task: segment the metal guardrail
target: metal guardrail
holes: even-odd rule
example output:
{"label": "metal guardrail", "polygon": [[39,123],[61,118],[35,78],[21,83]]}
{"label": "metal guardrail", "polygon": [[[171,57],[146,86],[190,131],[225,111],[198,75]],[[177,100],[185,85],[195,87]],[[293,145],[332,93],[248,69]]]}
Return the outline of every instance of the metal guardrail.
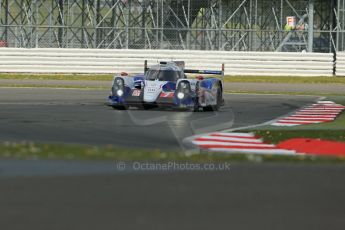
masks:
{"label": "metal guardrail", "polygon": [[[225,75],[247,75],[300,76],[333,76],[333,54],[325,53],[297,53],[275,52],[239,52],[217,51],[200,51],[178,50],[155,50],[95,49],[59,49],[49,48],[45,49],[41,48],[35,49],[13,48],[0,48],[0,72],[33,73],[84,73],[95,74],[125,72],[134,73],[142,73],[144,66],[144,60],[148,60],[149,66],[163,60],[182,60],[186,62],[186,68],[191,69],[210,69],[221,68],[221,64],[225,62]],[[345,55],[342,63],[345,63]],[[345,74],[345,64],[343,70]]]}

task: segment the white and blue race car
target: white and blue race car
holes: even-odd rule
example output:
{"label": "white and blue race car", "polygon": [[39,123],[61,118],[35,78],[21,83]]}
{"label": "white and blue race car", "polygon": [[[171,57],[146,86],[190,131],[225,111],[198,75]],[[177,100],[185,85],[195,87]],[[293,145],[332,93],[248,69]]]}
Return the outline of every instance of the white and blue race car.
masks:
{"label": "white and blue race car", "polygon": [[[145,60],[144,74],[130,76],[126,73],[122,73],[114,77],[111,93],[108,99],[109,104],[115,109],[127,109],[131,106],[140,107],[145,109],[149,109],[155,107],[167,107],[189,109],[197,112],[200,108],[204,111],[217,111],[224,103],[223,94],[224,63],[221,71],[205,70],[188,70],[184,68],[184,62],[161,62],[157,65],[148,68]],[[219,75],[222,79],[216,77],[204,78],[202,75],[195,78],[187,78],[186,73],[192,74]]]}

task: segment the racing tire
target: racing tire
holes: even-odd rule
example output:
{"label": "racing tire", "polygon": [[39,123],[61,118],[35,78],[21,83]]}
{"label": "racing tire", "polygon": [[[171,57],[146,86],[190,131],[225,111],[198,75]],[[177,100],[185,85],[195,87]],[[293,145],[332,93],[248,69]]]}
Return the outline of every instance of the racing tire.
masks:
{"label": "racing tire", "polygon": [[112,106],[113,109],[118,110],[127,110],[129,107],[125,105],[120,105],[122,106],[119,105],[117,106]]}
{"label": "racing tire", "polygon": [[217,92],[217,98],[216,105],[214,105],[203,107],[203,111],[207,112],[214,111],[219,111],[220,108],[223,102],[222,93],[222,91],[220,87],[218,85]]}
{"label": "racing tire", "polygon": [[199,112],[200,111],[199,108],[201,107],[195,107],[191,110],[194,112]]}
{"label": "racing tire", "polygon": [[199,104],[198,101],[197,103],[194,107],[194,108],[191,109],[191,111],[196,112],[200,112],[201,107],[202,108]]}
{"label": "racing tire", "polygon": [[155,107],[151,105],[143,104],[142,107],[144,110],[149,110],[154,108]]}
{"label": "racing tire", "polygon": [[197,96],[195,102],[194,108],[191,110],[194,112],[200,112],[201,107],[202,108],[199,103],[199,99],[200,91],[199,93],[200,89],[200,82],[197,82],[195,92]]}

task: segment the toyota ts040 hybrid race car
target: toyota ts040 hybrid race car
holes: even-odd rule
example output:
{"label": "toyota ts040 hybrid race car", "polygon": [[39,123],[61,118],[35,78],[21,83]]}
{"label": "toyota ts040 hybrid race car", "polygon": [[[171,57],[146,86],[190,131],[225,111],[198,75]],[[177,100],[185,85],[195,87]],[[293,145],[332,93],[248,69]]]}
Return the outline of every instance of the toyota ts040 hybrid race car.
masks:
{"label": "toyota ts040 hybrid race car", "polygon": [[161,62],[157,65],[148,68],[145,60],[144,74],[134,76],[130,76],[126,73],[122,73],[114,77],[111,93],[108,99],[109,104],[115,109],[127,109],[130,105],[147,109],[154,107],[165,107],[189,109],[195,111],[202,109],[205,111],[217,111],[224,104],[223,95],[223,87],[222,80],[215,77],[205,78],[201,76],[194,78],[187,78],[186,73],[194,74],[217,75],[224,77],[224,63],[221,71],[205,70],[188,70],[184,68],[184,62]]}

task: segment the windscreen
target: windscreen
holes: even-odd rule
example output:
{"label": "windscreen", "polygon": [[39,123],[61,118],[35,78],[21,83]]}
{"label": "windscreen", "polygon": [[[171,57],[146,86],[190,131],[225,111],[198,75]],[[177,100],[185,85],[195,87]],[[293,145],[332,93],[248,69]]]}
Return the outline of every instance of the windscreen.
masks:
{"label": "windscreen", "polygon": [[180,71],[170,70],[148,70],[148,71],[146,74],[146,80],[155,81],[153,80],[166,81],[176,81],[181,77],[181,73]]}

